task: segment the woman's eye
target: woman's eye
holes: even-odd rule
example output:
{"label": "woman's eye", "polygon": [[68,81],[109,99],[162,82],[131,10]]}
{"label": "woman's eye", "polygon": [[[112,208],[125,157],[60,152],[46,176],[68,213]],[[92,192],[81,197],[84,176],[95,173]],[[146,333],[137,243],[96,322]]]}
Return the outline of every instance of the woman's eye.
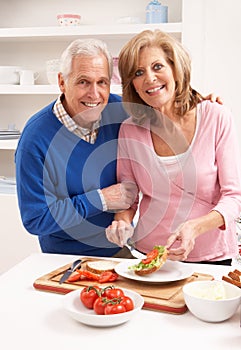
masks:
{"label": "woman's eye", "polygon": [[142,75],[143,73],[143,71],[141,70],[137,70],[135,73],[136,78],[137,77]]}
{"label": "woman's eye", "polygon": [[154,65],[154,69],[157,70],[161,70],[163,67],[163,65],[159,63],[158,63]]}

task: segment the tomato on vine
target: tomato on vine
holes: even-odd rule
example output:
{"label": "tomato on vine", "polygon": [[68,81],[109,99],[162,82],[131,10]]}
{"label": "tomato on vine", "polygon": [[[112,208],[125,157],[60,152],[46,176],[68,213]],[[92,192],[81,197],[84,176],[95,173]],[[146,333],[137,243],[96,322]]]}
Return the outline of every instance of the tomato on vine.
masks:
{"label": "tomato on vine", "polygon": [[103,288],[101,293],[102,295],[103,296],[104,296],[109,299],[120,298],[118,297],[124,296],[124,293],[122,289],[114,287],[115,286],[108,286],[104,288]]}
{"label": "tomato on vine", "polygon": [[97,286],[89,286],[83,288],[80,294],[80,299],[86,308],[93,309],[93,306],[95,301],[100,295],[101,289]]}
{"label": "tomato on vine", "polygon": [[98,297],[95,301],[93,307],[94,310],[96,314],[100,315],[104,315],[105,313],[105,309],[107,304],[105,303],[107,302],[106,298],[102,297]]}
{"label": "tomato on vine", "polygon": [[126,312],[126,310],[125,306],[119,303],[107,303],[104,311],[105,313],[105,315],[109,315],[114,314],[122,313]]}

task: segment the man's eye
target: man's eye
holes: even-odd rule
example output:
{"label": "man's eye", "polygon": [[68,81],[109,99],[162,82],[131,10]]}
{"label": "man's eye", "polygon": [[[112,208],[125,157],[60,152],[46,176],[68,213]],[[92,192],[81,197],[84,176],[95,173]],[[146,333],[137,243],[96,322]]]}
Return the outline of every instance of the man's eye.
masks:
{"label": "man's eye", "polygon": [[143,71],[141,70],[137,70],[135,73],[136,78],[137,77],[142,75],[143,73]]}
{"label": "man's eye", "polygon": [[102,80],[98,83],[101,85],[107,85],[107,82],[104,80]]}

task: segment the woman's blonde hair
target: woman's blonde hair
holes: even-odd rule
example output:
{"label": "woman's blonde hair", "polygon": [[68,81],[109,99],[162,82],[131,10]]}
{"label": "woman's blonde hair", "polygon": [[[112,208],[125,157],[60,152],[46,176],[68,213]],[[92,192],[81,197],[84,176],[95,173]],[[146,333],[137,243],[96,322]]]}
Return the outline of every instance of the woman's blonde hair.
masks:
{"label": "woman's blonde hair", "polygon": [[[122,82],[122,90],[124,106],[136,122],[142,123],[146,118],[143,105],[147,106],[145,102],[140,98],[134,87],[133,82],[138,65],[140,52],[143,48],[150,47],[158,47],[162,49],[166,56],[166,60],[171,66],[176,83],[175,94],[175,104],[174,106],[176,114],[182,116],[195,107],[203,98],[199,93],[192,89],[190,85],[191,61],[187,52],[178,40],[166,33],[159,30],[146,30],[134,36],[127,44],[125,44],[120,53],[118,66],[120,75]],[[148,111],[148,118],[150,118],[150,114]]]}

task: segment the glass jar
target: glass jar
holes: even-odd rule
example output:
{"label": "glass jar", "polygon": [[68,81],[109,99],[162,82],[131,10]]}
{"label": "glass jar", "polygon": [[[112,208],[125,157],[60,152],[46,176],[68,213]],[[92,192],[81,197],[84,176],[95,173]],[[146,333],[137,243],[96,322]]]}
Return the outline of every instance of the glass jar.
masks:
{"label": "glass jar", "polygon": [[153,0],[147,5],[146,10],[146,22],[147,24],[152,23],[164,23],[168,22],[168,6],[164,6],[157,0]]}

